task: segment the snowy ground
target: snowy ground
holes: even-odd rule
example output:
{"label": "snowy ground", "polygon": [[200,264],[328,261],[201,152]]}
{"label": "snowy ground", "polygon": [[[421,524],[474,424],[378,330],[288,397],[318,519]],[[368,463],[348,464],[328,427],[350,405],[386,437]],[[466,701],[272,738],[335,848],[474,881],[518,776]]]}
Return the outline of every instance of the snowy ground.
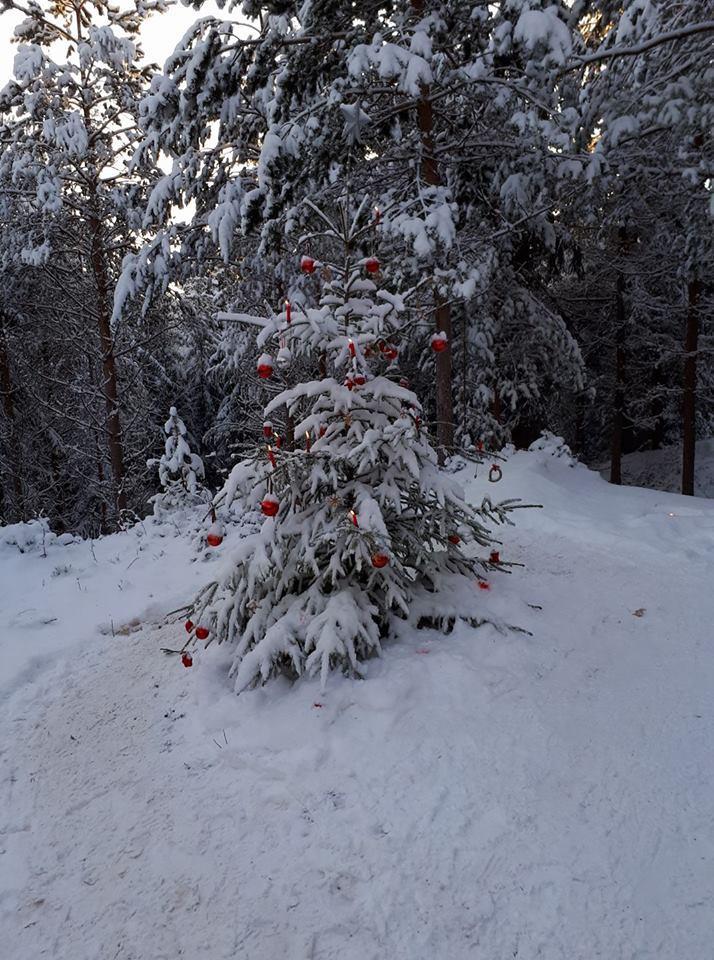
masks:
{"label": "snowy ground", "polygon": [[[624,455],[622,461],[623,482],[627,485],[640,486],[663,491],[681,491],[682,453],[682,445],[678,444],[657,450],[650,450]],[[714,439],[700,440],[696,445],[695,472],[695,495],[701,497],[714,498]],[[610,472],[610,462],[597,466],[601,473],[607,480]]]}
{"label": "snowy ground", "polygon": [[493,602],[529,601],[527,634],[464,629],[448,638],[424,633],[388,650],[363,683],[334,678],[323,696],[317,684],[279,685],[234,698],[225,679],[226,652],[210,648],[188,671],[159,648],[183,643],[181,623],[160,623],[211,571],[182,540],[133,532],[88,544],[50,544],[46,554],[0,547],[2,703],[0,710],[0,926],[7,960],[224,960],[597,960],[699,960],[711,956],[714,927],[714,654],[714,501],[606,485],[599,475],[544,452],[512,454],[499,487],[472,481],[472,495],[520,496],[545,507],[520,514],[518,526],[502,531],[502,556],[526,567],[493,579]]}

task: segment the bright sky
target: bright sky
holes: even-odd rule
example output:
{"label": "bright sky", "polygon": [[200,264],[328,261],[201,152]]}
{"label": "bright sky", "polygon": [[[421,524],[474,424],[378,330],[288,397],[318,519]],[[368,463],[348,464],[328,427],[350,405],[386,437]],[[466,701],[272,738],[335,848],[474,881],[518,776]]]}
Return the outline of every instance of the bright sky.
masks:
{"label": "bright sky", "polygon": [[[142,44],[147,60],[162,64],[175,47],[187,29],[197,20],[205,16],[215,15],[223,19],[232,19],[225,11],[221,12],[212,0],[208,0],[199,11],[177,4],[165,14],[151,17],[142,30]],[[0,86],[4,85],[13,74],[13,63],[16,47],[10,42],[16,24],[22,19],[21,15],[12,12],[0,15]]]}

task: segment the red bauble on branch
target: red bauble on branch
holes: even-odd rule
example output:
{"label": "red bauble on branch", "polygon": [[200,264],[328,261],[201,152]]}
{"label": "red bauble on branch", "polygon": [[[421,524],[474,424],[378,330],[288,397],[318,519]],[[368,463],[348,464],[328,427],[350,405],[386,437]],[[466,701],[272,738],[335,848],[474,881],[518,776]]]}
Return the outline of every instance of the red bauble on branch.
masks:
{"label": "red bauble on branch", "polygon": [[354,387],[354,382],[350,377],[346,378],[344,382],[344,386],[346,386],[348,390],[352,391]]}
{"label": "red bauble on branch", "polygon": [[386,359],[392,361],[398,358],[398,349],[393,344],[389,344],[385,346],[382,352]]}
{"label": "red bauble on branch", "polygon": [[448,537],[449,544],[450,543],[454,545],[458,545],[461,541],[461,539],[459,535],[455,534],[451,534]]}
{"label": "red bauble on branch", "polygon": [[493,564],[500,564],[500,554],[498,550],[494,550],[490,552],[489,561]]}
{"label": "red bauble on branch", "polygon": [[388,555],[379,552],[372,555],[371,560],[372,566],[378,569],[383,568],[388,565],[389,561]]}
{"label": "red bauble on branch", "polygon": [[271,438],[273,434],[273,426],[271,422],[265,421],[263,425],[263,436],[267,439]]}
{"label": "red bauble on branch", "polygon": [[360,386],[364,386],[366,382],[366,377],[361,374],[357,374],[354,378],[354,385],[359,387]]}
{"label": "red bauble on branch", "polygon": [[194,629],[194,625],[192,621],[189,619],[185,622],[185,629],[187,633],[191,633]]}
{"label": "red bauble on branch", "polygon": [[448,338],[445,332],[441,330],[441,332],[433,334],[430,341],[431,349],[436,353],[440,353],[446,350],[448,346]]}
{"label": "red bauble on branch", "polygon": [[265,516],[272,517],[278,513],[279,507],[279,502],[276,496],[268,492],[261,502],[261,511]]}
{"label": "red bauble on branch", "polygon": [[185,651],[182,655],[181,660],[184,667],[187,668],[191,667],[193,664],[193,660],[191,654]]}
{"label": "red bauble on branch", "polygon": [[214,521],[209,528],[206,538],[207,544],[211,547],[218,547],[223,542],[224,536],[222,525],[216,521]]}
{"label": "red bauble on branch", "polygon": [[257,370],[258,376],[262,379],[267,379],[273,374],[273,362],[271,356],[265,352],[257,361]]}
{"label": "red bauble on branch", "polygon": [[365,264],[365,268],[367,272],[371,274],[375,274],[379,272],[380,268],[380,264],[379,260],[375,257],[371,257],[366,260]]}
{"label": "red bauble on branch", "polygon": [[200,640],[204,640],[208,638],[209,634],[209,629],[203,626],[196,627],[196,638]]}
{"label": "red bauble on branch", "polygon": [[316,266],[316,261],[312,257],[305,255],[301,256],[300,266],[301,270],[305,273],[310,274],[314,273]]}

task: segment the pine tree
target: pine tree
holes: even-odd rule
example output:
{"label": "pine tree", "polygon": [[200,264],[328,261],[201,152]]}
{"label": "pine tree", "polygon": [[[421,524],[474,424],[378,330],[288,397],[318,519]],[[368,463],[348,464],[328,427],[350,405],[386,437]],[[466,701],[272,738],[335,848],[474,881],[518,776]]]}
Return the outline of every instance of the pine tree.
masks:
{"label": "pine tree", "polygon": [[[301,259],[302,271],[325,282],[317,306],[288,303],[269,320],[238,314],[234,320],[259,326],[257,371],[272,396],[265,408],[264,443],[234,468],[216,503],[225,508],[240,499],[246,510],[262,510],[263,524],[241,541],[224,576],[207,587],[196,600],[191,616],[197,638],[237,643],[232,670],[237,692],[282,671],[294,676],[320,674],[323,685],[331,668],[361,674],[363,661],[380,650],[382,641],[395,633],[399,620],[448,627],[459,616],[480,624],[485,618],[478,587],[494,564],[474,551],[491,543],[485,520],[505,521],[510,504],[470,506],[454,478],[439,471],[436,453],[423,423],[420,401],[400,374],[398,355],[413,322],[408,305],[413,289],[399,295],[385,289],[377,256],[361,257],[353,253],[370,225],[365,202],[354,212],[344,200],[334,220],[316,210],[324,230],[311,233],[310,254]],[[285,375],[300,359],[312,365],[313,377],[290,385]],[[315,260],[318,242],[324,259]]]}
{"label": "pine tree", "polygon": [[58,269],[64,309],[85,326],[84,340],[97,342],[92,354],[92,387],[100,396],[104,408],[99,437],[110,480],[101,485],[111,486],[110,520],[115,524],[128,504],[128,459],[124,419],[130,419],[122,409],[120,356],[128,352],[126,341],[133,341],[132,331],[118,331],[111,321],[113,291],[124,254],[132,248],[140,221],[137,213],[155,176],[155,167],[137,162],[129,169],[138,134],[137,117],[139,104],[151,71],[143,64],[137,35],[148,14],[166,8],[162,0],[138,0],[133,9],[119,9],[100,0],[76,0],[72,3],[22,4],[8,0],[3,7],[26,15],[15,31],[19,42],[14,79],[0,92],[0,140],[3,144],[2,170],[17,191],[22,191],[35,210],[25,225],[25,247],[32,253],[36,267],[50,271],[49,261],[73,260],[82,282],[81,294],[77,294],[77,273]]}
{"label": "pine tree", "polygon": [[187,429],[175,406],[170,408],[169,417],[164,426],[166,437],[164,452],[160,458],[147,461],[147,467],[158,467],[158,474],[162,492],[152,499],[156,516],[160,517],[168,511],[193,504],[205,499],[202,483],[205,477],[204,465],[200,457],[191,451],[187,437]]}

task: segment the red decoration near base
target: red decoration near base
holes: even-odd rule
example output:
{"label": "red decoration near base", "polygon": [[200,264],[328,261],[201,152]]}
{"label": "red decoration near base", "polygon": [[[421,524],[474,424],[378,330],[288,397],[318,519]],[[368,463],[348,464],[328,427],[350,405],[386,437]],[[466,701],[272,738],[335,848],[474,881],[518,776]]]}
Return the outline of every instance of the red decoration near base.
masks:
{"label": "red decoration near base", "polygon": [[490,584],[489,584],[485,581],[480,580],[478,583],[479,589],[484,590],[490,590]]}
{"label": "red decoration near base", "polygon": [[181,657],[181,661],[184,667],[187,668],[191,667],[193,664],[193,660],[191,654],[187,652],[184,652]]}
{"label": "red decoration near base", "polygon": [[261,510],[264,515],[271,517],[275,516],[279,510],[279,501],[273,494],[267,494],[261,503]]}

